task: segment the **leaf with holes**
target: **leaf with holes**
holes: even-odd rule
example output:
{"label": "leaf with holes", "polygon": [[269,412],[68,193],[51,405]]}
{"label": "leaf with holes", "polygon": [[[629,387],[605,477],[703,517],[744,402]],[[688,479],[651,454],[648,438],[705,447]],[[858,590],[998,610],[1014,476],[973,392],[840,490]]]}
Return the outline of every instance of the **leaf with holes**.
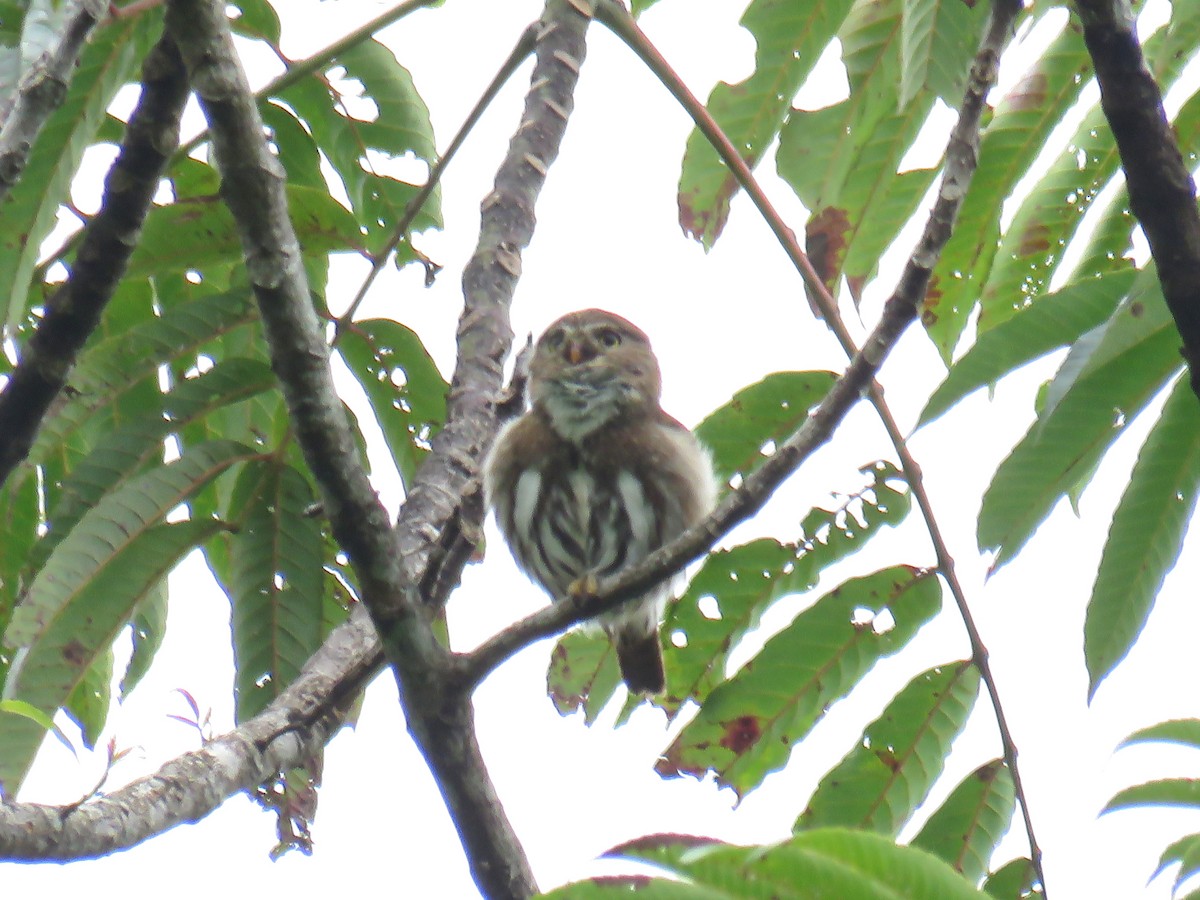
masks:
{"label": "leaf with holes", "polygon": [[[784,121],[792,99],[854,4],[849,0],[799,4],[783,0],[753,0],[740,21],[757,41],[755,74],[735,85],[722,82],[714,89],[707,102],[708,111],[752,169],[774,139]],[[729,204],[740,185],[700,131],[696,128],[689,137],[683,160],[678,197],[680,223],[686,233],[711,248],[722,231],[729,213]]]}
{"label": "leaf with holes", "polygon": [[794,433],[807,420],[810,410],[818,405],[837,379],[833,372],[816,371],[812,372],[777,372],[737,392],[729,402],[712,413],[695,428],[696,436],[710,451],[718,484],[725,485],[736,475],[744,475],[755,469],[764,456],[773,452],[773,447]]}
{"label": "leaf with holes", "polygon": [[934,575],[908,566],[898,566],[843,583],[767,641],[761,652],[709,695],[700,710],[665,751],[656,768],[665,778],[688,774],[701,778],[708,770],[716,773],[719,784],[731,786],[740,797],[759,785],[767,774],[784,766],[795,743],[809,733],[831,703],[847,694],[879,659],[899,651],[940,608],[942,588]]}
{"label": "leaf with holes", "polygon": [[293,468],[270,460],[245,465],[236,481],[231,514],[241,525],[230,537],[230,584],[233,607],[233,631],[238,721],[243,722],[257,714],[293,681],[305,662],[321,643],[324,589],[323,548],[320,520],[304,513],[315,500],[306,478]]}
{"label": "leaf with holes", "polygon": [[952,742],[960,734],[978,695],[979,673],[968,660],[928,670],[915,678],[894,698],[879,718],[866,727],[860,743],[824,778],[794,826],[794,831],[831,826],[842,826],[873,830],[894,838],[924,800],[942,770]]}
{"label": "leaf with holes", "polygon": [[814,508],[802,522],[802,540],[793,545],[764,538],[736,548],[711,552],[679,600],[669,607],[664,625],[667,690],[655,700],[673,718],[688,699],[701,703],[724,678],[730,651],[754,628],[763,612],[780,597],[810,590],[817,582],[823,570],[856,551],[884,526],[898,524],[909,512],[909,494],[893,483],[900,475],[892,465],[880,463],[862,470],[871,475],[871,481],[847,496],[831,509]]}
{"label": "leaf with holes", "polygon": [[445,421],[447,385],[419,337],[405,325],[387,319],[373,319],[354,323],[341,339],[337,347],[347,365],[364,389],[401,477],[406,485],[411,485],[417,467],[429,448],[429,442]]}
{"label": "leaf with holes", "polygon": [[547,678],[548,693],[557,711],[564,716],[583,710],[586,724],[592,725],[621,682],[620,674],[611,643],[605,635],[590,629],[574,629],[560,638],[553,651]]}
{"label": "leaf with holes", "polygon": [[[376,252],[391,234],[403,212],[408,197],[402,200],[396,190],[412,189],[412,185],[374,170],[379,157],[396,160],[410,154],[431,165],[437,157],[428,109],[416,89],[409,72],[400,65],[391,49],[371,38],[348,49],[319,72],[285,88],[279,97],[299,116],[341,180],[360,228],[365,230],[364,241]],[[440,188],[426,201],[411,230],[418,231],[441,226]],[[375,106],[374,115],[358,114],[365,101]],[[356,96],[348,82],[354,80],[362,89]]]}
{"label": "leaf with holes", "polygon": [[977,300],[980,288],[991,267],[999,240],[1002,202],[1026,173],[1066,111],[1077,102],[1081,90],[1090,81],[1091,61],[1078,31],[1064,28],[1021,80],[1001,100],[983,128],[977,166],[952,233],[933,272],[922,308],[922,324],[948,364]]}

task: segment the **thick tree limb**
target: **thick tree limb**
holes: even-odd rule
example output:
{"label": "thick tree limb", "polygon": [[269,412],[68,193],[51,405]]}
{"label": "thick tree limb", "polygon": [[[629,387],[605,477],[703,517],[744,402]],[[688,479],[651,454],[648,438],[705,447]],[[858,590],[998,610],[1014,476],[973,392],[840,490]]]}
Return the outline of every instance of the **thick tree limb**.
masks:
{"label": "thick tree limb", "polygon": [[6,113],[0,133],[0,202],[20,178],[38,134],[48,118],[61,104],[66,95],[77,61],[89,34],[107,12],[107,0],[78,0],[75,10],[70,17],[56,46],[34,62],[19,84],[14,98]]}
{"label": "thick tree limb", "polygon": [[1075,0],[1101,92],[1101,104],[1116,140],[1129,192],[1131,209],[1147,237],[1165,298],[1183,341],[1183,355],[1189,366],[1193,391],[1200,397],[1200,212],[1197,208],[1195,185],[1180,153],[1173,131],[1163,108],[1161,90],[1146,66],[1128,3],[1118,0]]}
{"label": "thick tree limb", "polygon": [[101,210],[89,221],[68,281],[48,300],[46,311],[0,397],[0,484],[27,454],[47,409],[64,385],[77,354],[99,322],[100,316],[122,277],[167,162],[179,141],[179,119],[189,90],[186,75],[174,43],[165,37],[150,51],[143,66],[143,93],[130,119],[119,156],[108,173]]}
{"label": "thick tree limb", "polygon": [[407,499],[393,534],[367,479],[333,388],[321,326],[309,301],[296,237],[288,223],[282,176],[263,139],[261,122],[233,47],[222,7],[205,0],[181,0],[168,5],[167,27],[177,37],[210,126],[223,195],[237,221],[273,360],[301,448],[320,486],[334,532],[359,574],[363,596],[397,676],[409,729],[434,774],[462,838],[477,883],[488,896],[526,896],[537,890],[528,863],[495,795],[476,742],[469,693],[447,678],[448,653],[436,642],[417,588],[438,548],[454,549],[438,539],[452,528],[495,426],[493,403],[511,337],[507,309],[519,270],[519,255],[532,233],[532,204],[561,138],[583,50],[587,19],[572,6],[552,0],[543,19],[528,110],[486,210],[480,248],[465,274],[466,306],[459,328],[460,357],[448,404],[448,420]]}

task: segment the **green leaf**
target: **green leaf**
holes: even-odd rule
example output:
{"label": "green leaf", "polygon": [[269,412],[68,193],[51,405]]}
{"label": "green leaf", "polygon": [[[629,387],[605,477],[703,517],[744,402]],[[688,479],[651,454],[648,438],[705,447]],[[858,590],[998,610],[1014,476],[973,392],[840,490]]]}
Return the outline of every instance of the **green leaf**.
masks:
{"label": "green leaf", "polygon": [[709,415],[695,430],[700,442],[710,450],[717,482],[725,487],[735,475],[744,475],[755,469],[765,456],[770,455],[774,446],[794,433],[807,419],[810,411],[818,406],[837,378],[833,372],[777,372],[737,392],[729,402]]}
{"label": "green leaf", "polygon": [[999,241],[1003,201],[1026,173],[1067,110],[1075,104],[1091,70],[1091,62],[1077,28],[1064,28],[1021,80],[1000,101],[982,133],[977,166],[951,236],[932,275],[922,310],[922,322],[947,364],[978,299],[980,289],[991,268]]}
{"label": "green leaf", "polygon": [[920,416],[919,427],[928,424],[975,390],[994,383],[1017,368],[1054,350],[1071,344],[1081,335],[1101,324],[1110,317],[1122,299],[1130,294],[1139,275],[1134,269],[1108,273],[1102,278],[1087,277],[1062,288],[980,336],[968,352],[954,364],[943,383],[932,394]]}
{"label": "green leaf", "polygon": [[[243,248],[232,214],[218,196],[153,207],[147,217],[141,239],[129,262],[126,278],[140,278],[172,271],[191,270],[205,271],[208,267],[239,261],[243,258]],[[307,254],[326,254],[333,251],[366,251],[356,218],[324,190],[297,184],[288,184],[286,188],[289,213],[303,252]]]}
{"label": "green leaf", "polygon": [[761,539],[742,546],[711,552],[681,598],[669,607],[664,625],[667,689],[655,702],[673,718],[689,698],[701,704],[716,685],[724,681],[730,651],[756,626],[763,612],[780,597],[811,590],[824,569],[854,553],[884,526],[895,525],[906,516],[910,503],[905,490],[892,484],[900,475],[892,465],[880,463],[863,470],[872,480],[828,509],[816,507],[805,518],[801,526],[802,540],[795,544],[784,544],[772,539]]}
{"label": "green leaf", "polygon": [[[740,21],[757,41],[755,73],[736,85],[720,82],[707,100],[708,111],[752,169],[780,130],[793,98],[852,7],[852,0],[831,0],[819,3],[796,3],[789,0],[753,0]],[[695,128],[689,137],[685,151],[678,194],[680,224],[689,235],[711,248],[723,229],[738,183],[699,130]]]}
{"label": "green leaf", "polygon": [[699,778],[709,769],[717,774],[719,784],[731,786],[740,797],[758,785],[765,776],[785,764],[794,744],[809,732],[831,703],[847,694],[878,660],[901,649],[940,608],[941,589],[936,577],[908,566],[898,566],[844,583],[794,620],[788,627],[768,640],[761,652],[710,694],[700,710],[666,750],[655,769],[666,778],[689,773]]}
{"label": "green leaf", "polygon": [[280,40],[281,28],[278,15],[269,3],[264,0],[234,0],[228,5],[236,11],[230,22],[231,28],[239,35],[260,39],[277,46]]}
{"label": "green leaf", "polygon": [[930,90],[954,109],[961,103],[968,73],[977,50],[987,4],[968,4],[961,0],[904,0],[901,42],[901,64],[900,107],[905,108],[917,95]]}
{"label": "green leaf", "polygon": [[[386,46],[372,39],[355,46],[332,62],[325,70],[286,88],[279,96],[304,122],[342,182],[367,246],[373,252],[379,250],[390,236],[406,204],[395,191],[414,190],[413,186],[375,171],[380,154],[386,160],[412,155],[430,164],[437,158],[428,111],[409,74]],[[427,202],[413,226],[414,231],[440,226],[440,188]],[[377,108],[371,119],[351,112],[363,108],[365,99]],[[354,81],[362,86],[361,96],[354,93]]]}
{"label": "green leaf", "polygon": [[248,292],[207,295],[164,311],[162,315],[113,338],[103,341],[88,349],[72,373],[63,395],[65,399],[44,421],[27,459],[29,465],[40,464],[96,417],[100,411],[111,406],[145,379],[156,378],[159,365],[194,354],[199,347],[228,331],[256,320],[256,312]]}
{"label": "green leaf", "polygon": [[1110,800],[1102,811],[1104,813],[1144,806],[1174,806],[1200,809],[1200,779],[1174,778],[1145,783],[1122,790]]}
{"label": "green leaf", "polygon": [[978,768],[959,784],[912,841],[912,845],[923,848],[945,861],[973,883],[978,883],[988,871],[988,861],[1007,832],[1015,809],[1015,791],[1011,774],[1002,760],[996,759]]}
{"label": "green leaf", "polygon": [[84,745],[90,750],[95,748],[105,725],[111,701],[111,687],[114,669],[114,654],[111,645],[96,655],[96,656],[74,688],[63,707],[80,727]]}
{"label": "green leaf", "polygon": [[[112,642],[144,598],[187,551],[210,536],[217,527],[215,522],[187,522],[159,525],[149,524],[176,503],[155,510],[121,507],[121,502],[140,503],[135,492],[122,492],[105,499],[57,549],[30,587],[28,598],[17,610],[5,636],[5,643],[19,648],[5,685],[5,692],[49,714],[64,704],[98,658],[110,653]],[[0,724],[0,781],[8,793],[17,791],[41,743],[44,730],[32,722],[19,720]],[[164,470],[156,470],[130,484],[144,484],[148,495],[163,497]],[[93,706],[78,716],[90,741],[99,732]],[[96,697],[93,683],[90,697],[77,699],[107,704],[107,697]]]}
{"label": "green leaf", "polygon": [[1039,897],[1043,897],[1044,893],[1037,881],[1037,875],[1031,860],[1027,858],[1019,858],[1010,861],[998,870],[989,875],[984,884],[984,889],[988,895],[995,900],[1035,900]]}
{"label": "green leaf", "polygon": [[5,645],[24,648],[39,639],[64,611],[75,607],[81,592],[92,591],[96,579],[105,573],[107,568],[128,553],[133,542],[196,491],[237,462],[254,457],[252,451],[234,441],[215,441],[187,449],[182,457],[128,481],[120,489],[104,497],[57,546],[44,567],[38,572],[4,634]]}
{"label": "green leaf", "polygon": [[27,310],[30,283],[42,242],[55,226],[59,206],[68,198],[70,187],[84,154],[104,120],[107,108],[119,89],[130,80],[154,35],[160,30],[160,16],[146,15],[125,18],[95,30],[82,53],[66,97],[39,133],[22,176],[0,206],[0,303],[4,309],[4,331],[10,335],[23,321]]}
{"label": "green leaf", "polygon": [[[1115,357],[1107,365],[1077,380],[1050,414],[1039,419],[998,468],[983,499],[977,527],[979,549],[996,551],[993,571],[1014,558],[1059,499],[1094,471],[1095,463],[1179,367],[1177,330],[1168,322]],[[1135,315],[1125,314],[1123,327],[1139,330]]]}
{"label": "green leaf", "polygon": [[[1059,156],[1051,163],[1018,208],[996,251],[995,262],[981,286],[978,328],[983,332],[1004,320],[1046,291],[1062,257],[1064,248],[1076,232],[1099,192],[1120,168],[1119,152],[1102,109],[1097,105],[1088,112]],[[1147,66],[1160,84],[1168,84],[1184,68],[1200,30],[1194,20],[1187,29],[1192,36],[1190,43],[1179,43],[1180,31],[1158,30],[1145,42],[1144,53]]]}
{"label": "green leaf", "polygon": [[1119,748],[1131,746],[1141,743],[1160,742],[1168,742],[1200,749],[1200,719],[1183,719],[1163,722],[1140,730],[1132,734],[1122,742]]}
{"label": "green leaf", "polygon": [[899,846],[877,834],[834,828],[806,831],[776,845],[743,848],[700,838],[672,835],[648,836],[613,849],[606,856],[628,857],[661,867],[680,881],[615,879],[598,879],[562,888],[545,895],[559,900],[630,895],[634,890],[639,898],[709,898],[759,900],[885,900],[889,898],[937,898],[943,900],[980,897],[975,887],[936,858],[916,848]]}
{"label": "green leaf", "polygon": [[256,715],[293,681],[307,659],[321,643],[324,594],[323,544],[319,520],[304,513],[315,499],[307,480],[297,470],[270,460],[247,464],[240,473],[234,493],[234,513],[241,525],[230,537],[231,586],[238,722]]}
{"label": "green leaf", "polygon": [[253,397],[275,386],[276,382],[268,364],[255,360],[228,358],[202,374],[184,378],[146,415],[102,435],[93,450],[76,465],[63,483],[56,503],[49,517],[49,530],[31,558],[34,567],[39,566],[58,542],[101,498],[155,458],[161,458],[165,438],[194,420],[222,407]]}
{"label": "green leaf", "polygon": [[159,583],[150,589],[137,607],[131,622],[132,654],[120,686],[121,695],[128,695],[146,674],[165,638],[168,609],[168,594],[166,580],[162,579]]}
{"label": "green leaf", "polygon": [[1180,868],[1176,875],[1174,887],[1177,892],[1184,882],[1200,871],[1200,834],[1191,834],[1171,843],[1164,851],[1160,858],[1159,865],[1151,879],[1156,878],[1171,866],[1178,864]]}
{"label": "green leaf", "polygon": [[895,837],[922,802],[941,773],[951,745],[964,726],[978,696],[979,674],[970,662],[966,661],[928,670],[915,678],[893,699],[881,716],[866,728],[860,743],[824,778],[793,827],[795,831],[830,826],[844,826],[871,830]]}
{"label": "green leaf", "polygon": [[592,725],[621,682],[620,673],[611,643],[606,636],[591,629],[574,629],[560,638],[553,651],[547,679],[548,693],[557,711],[564,716],[583,710],[586,724]]}
{"label": "green leaf", "polygon": [[397,322],[384,319],[373,319],[355,323],[341,338],[337,349],[363,388],[405,485],[411,485],[417,467],[429,449],[429,442],[445,421],[445,399],[449,388],[420,339],[411,329]]}
{"label": "green leaf", "polygon": [[1084,627],[1084,650],[1090,679],[1089,698],[1093,696],[1099,684],[1127,654],[1143,628],[1167,574],[1178,561],[1184,537],[1200,494],[1200,409],[1187,377],[1178,379],[1159,418],[1148,435],[1114,515],[1096,577]]}
{"label": "green leaf", "polygon": [[54,728],[53,717],[39,710],[32,705],[24,701],[13,699],[1,699],[0,704],[0,714],[9,714],[27,719],[35,723],[43,730],[48,731]]}

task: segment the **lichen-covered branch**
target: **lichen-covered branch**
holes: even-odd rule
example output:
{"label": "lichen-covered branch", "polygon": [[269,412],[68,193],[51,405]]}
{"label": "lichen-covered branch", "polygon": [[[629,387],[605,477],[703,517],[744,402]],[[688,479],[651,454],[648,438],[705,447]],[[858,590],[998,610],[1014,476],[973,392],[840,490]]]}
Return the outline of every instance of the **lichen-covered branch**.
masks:
{"label": "lichen-covered branch", "polygon": [[0,129],[0,202],[21,177],[38,134],[49,117],[61,104],[66,95],[78,58],[89,34],[107,12],[107,0],[78,0],[57,44],[32,64],[22,78]]}
{"label": "lichen-covered branch", "polygon": [[128,124],[121,150],[106,179],[101,209],[89,222],[67,282],[53,294],[32,337],[20,353],[20,361],[0,395],[0,484],[27,454],[47,409],[65,384],[78,353],[97,325],[125,270],[167,162],[178,143],[180,117],[188,92],[187,76],[174,43],[165,37],[151,50],[143,66],[143,91]]}
{"label": "lichen-covered branch", "polygon": [[1200,211],[1197,207],[1195,184],[1179,150],[1175,135],[1164,111],[1160,89],[1145,63],[1128,3],[1115,0],[1075,0],[1101,93],[1101,105],[1116,140],[1128,188],[1131,209],[1147,237],[1167,305],[1183,340],[1183,355],[1188,363],[1193,391],[1200,397]]}
{"label": "lichen-covered branch", "polygon": [[478,885],[489,896],[526,896],[537,891],[529,865],[491,785],[475,737],[470,693],[449,677],[449,654],[436,642],[420,592],[444,554],[461,566],[462,515],[478,492],[477,466],[496,426],[494,403],[511,337],[507,311],[519,269],[520,253],[533,234],[532,203],[557,152],[582,56],[587,18],[576,5],[551,0],[540,24],[536,64],[527,112],[486,206],[480,247],[464,278],[466,306],[459,327],[459,363],[451,386],[446,427],[440,432],[392,531],[367,479],[332,384],[326,342],[308,297],[298,244],[287,217],[284,176],[267,150],[254,101],[234,51],[222,6],[207,0],[179,0],[168,4],[167,27],[177,37],[210,127],[224,197],[238,224],[275,371],[280,380],[297,439],[320,487],[333,530],[358,572],[363,598],[396,674],[409,730],[432,770],[459,831]]}
{"label": "lichen-covered branch", "polygon": [[255,788],[278,772],[294,768],[320,751],[342,722],[341,708],[380,670],[381,659],[366,612],[360,610],[345,624],[336,629],[293,684],[257,716],[232,731],[164,764],[157,772],[109,793],[67,807],[0,800],[0,859],[62,861],[97,857],[131,847],[178,824],[202,819],[235,793]]}

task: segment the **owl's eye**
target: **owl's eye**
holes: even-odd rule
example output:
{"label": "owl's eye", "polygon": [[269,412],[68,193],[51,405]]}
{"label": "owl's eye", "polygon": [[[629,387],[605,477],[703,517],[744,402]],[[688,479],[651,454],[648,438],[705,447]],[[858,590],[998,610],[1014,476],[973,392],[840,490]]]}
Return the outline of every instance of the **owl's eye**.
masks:
{"label": "owl's eye", "polygon": [[542,341],[545,345],[552,349],[556,349],[562,345],[564,338],[564,333],[561,329],[556,329],[547,333],[543,336]]}
{"label": "owl's eye", "polygon": [[598,333],[599,342],[606,348],[613,348],[620,345],[622,341],[621,335],[616,331],[612,329],[605,329]]}

